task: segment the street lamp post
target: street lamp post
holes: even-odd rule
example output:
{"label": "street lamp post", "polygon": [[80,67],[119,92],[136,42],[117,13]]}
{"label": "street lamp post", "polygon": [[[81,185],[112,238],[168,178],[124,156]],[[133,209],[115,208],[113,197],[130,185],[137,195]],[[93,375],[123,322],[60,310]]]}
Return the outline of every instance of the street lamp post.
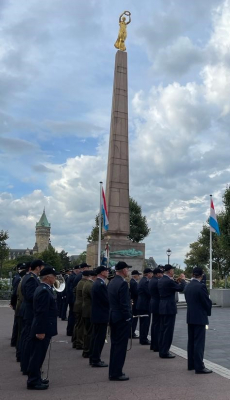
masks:
{"label": "street lamp post", "polygon": [[166,253],[168,257],[168,264],[170,264],[170,257],[172,253],[171,249],[168,248],[166,252]]}

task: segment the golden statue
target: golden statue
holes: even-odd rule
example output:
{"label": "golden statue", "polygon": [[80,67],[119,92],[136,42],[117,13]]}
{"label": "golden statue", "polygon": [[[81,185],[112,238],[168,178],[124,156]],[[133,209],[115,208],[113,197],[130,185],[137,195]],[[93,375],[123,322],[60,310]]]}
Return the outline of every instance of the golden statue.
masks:
{"label": "golden statue", "polygon": [[[122,51],[125,51],[126,49],[125,45],[125,41],[127,37],[127,31],[126,27],[131,21],[131,14],[129,11],[125,11],[120,15],[119,19],[119,23],[120,27],[117,40],[116,41],[114,45],[116,48]],[[125,15],[129,17],[129,19],[127,23]]]}

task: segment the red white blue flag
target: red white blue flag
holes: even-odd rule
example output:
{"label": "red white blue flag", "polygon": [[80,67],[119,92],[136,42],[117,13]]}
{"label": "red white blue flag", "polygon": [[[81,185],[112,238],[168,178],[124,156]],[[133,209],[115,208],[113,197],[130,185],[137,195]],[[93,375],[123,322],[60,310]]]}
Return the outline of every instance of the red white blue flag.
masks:
{"label": "red white blue flag", "polygon": [[209,223],[211,231],[217,233],[219,235],[220,235],[219,224],[218,226],[217,218],[215,212],[214,205],[212,200],[211,198],[210,210],[210,214]]}
{"label": "red white blue flag", "polygon": [[109,226],[108,214],[107,209],[106,201],[104,191],[102,186],[102,194],[101,192],[102,200],[102,208],[101,212],[102,210],[103,220],[103,228],[106,230],[108,230]]}

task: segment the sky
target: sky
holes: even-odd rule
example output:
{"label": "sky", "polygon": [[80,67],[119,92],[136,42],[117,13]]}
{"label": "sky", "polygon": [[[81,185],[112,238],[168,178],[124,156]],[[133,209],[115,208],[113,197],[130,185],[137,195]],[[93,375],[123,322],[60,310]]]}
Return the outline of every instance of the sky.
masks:
{"label": "sky", "polygon": [[1,0],[0,5],[0,229],[8,230],[10,248],[33,248],[35,241],[35,225],[45,208],[48,220],[51,224],[51,243],[59,251],[65,249],[69,255],[78,254],[86,249],[87,241],[99,209],[99,181],[106,182],[106,175],[115,53],[114,43],[117,39],[119,14],[128,9],[132,18],[126,42],[128,58],[129,120],[130,195],[139,203],[152,231],[145,240],[147,257],[152,256],[160,265],[167,262],[166,250],[170,248],[172,252],[170,261],[183,267],[185,255],[189,250],[189,244],[196,240],[209,215],[209,197],[212,193],[216,212],[221,211],[223,194],[230,180],[230,0],[146,0],[142,2],[135,0],[86,0],[46,0]]}

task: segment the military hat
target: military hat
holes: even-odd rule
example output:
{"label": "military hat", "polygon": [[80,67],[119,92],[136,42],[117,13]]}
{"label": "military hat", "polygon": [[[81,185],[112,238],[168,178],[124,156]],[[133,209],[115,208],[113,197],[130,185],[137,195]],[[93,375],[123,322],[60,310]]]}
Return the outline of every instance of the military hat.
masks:
{"label": "military hat", "polygon": [[50,275],[54,275],[54,276],[58,275],[58,273],[54,268],[50,267],[45,267],[45,268],[41,270],[40,274],[41,278],[43,276]]}
{"label": "military hat", "polygon": [[73,270],[76,270],[80,268],[80,267],[81,266],[77,265],[73,267]]}
{"label": "military hat", "polygon": [[194,267],[193,270],[193,275],[198,277],[203,275],[203,271],[202,268],[198,267]]}
{"label": "military hat", "polygon": [[92,267],[86,263],[81,263],[79,266],[80,269],[88,267]]}
{"label": "military hat", "polygon": [[45,263],[44,261],[40,259],[35,259],[37,260],[33,260],[30,265],[31,270],[35,270],[36,267],[40,267],[46,264]]}
{"label": "military hat", "polygon": [[101,272],[105,271],[109,271],[109,268],[108,268],[104,266],[98,266],[95,271],[98,276]]}
{"label": "military hat", "polygon": [[140,275],[143,273],[141,273],[137,270],[133,270],[131,273],[131,275]]}
{"label": "military hat", "polygon": [[153,270],[153,274],[155,275],[159,273],[161,273],[162,275],[163,271],[161,268],[158,267]]}
{"label": "military hat", "polygon": [[96,276],[97,274],[95,270],[88,270],[89,276]]}
{"label": "military hat", "polygon": [[152,269],[148,267],[149,268],[145,268],[143,272],[144,274],[151,273],[154,271]]}
{"label": "military hat", "polygon": [[17,271],[26,269],[26,263],[19,263],[18,265],[17,263],[16,269]]}
{"label": "military hat", "polygon": [[87,277],[91,274],[88,273],[91,271],[88,270],[86,270],[82,272],[82,276]]}
{"label": "military hat", "polygon": [[127,262],[121,261],[120,261],[116,264],[115,269],[116,271],[121,270],[125,268],[132,268],[125,263]]}
{"label": "military hat", "polygon": [[164,271],[169,271],[171,269],[175,269],[176,267],[169,264],[166,264],[164,267]]}

